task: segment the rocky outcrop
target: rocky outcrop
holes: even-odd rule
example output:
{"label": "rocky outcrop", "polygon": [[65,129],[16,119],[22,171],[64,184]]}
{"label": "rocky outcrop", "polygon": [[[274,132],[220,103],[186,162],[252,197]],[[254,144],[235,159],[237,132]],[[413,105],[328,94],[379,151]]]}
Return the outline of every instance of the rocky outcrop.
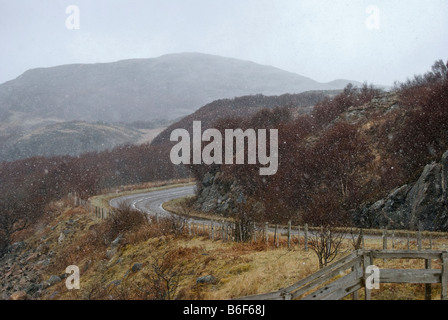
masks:
{"label": "rocky outcrop", "polygon": [[[241,205],[250,201],[249,197],[245,195],[241,188],[238,184],[236,180],[232,179],[226,178],[222,172],[211,170],[204,175],[198,186],[198,195],[195,204],[196,209],[205,212],[210,212],[220,214],[224,216],[229,216],[241,210]],[[253,213],[260,213],[264,211],[263,203],[255,201],[257,202],[251,202],[251,209]]]}
{"label": "rocky outcrop", "polygon": [[68,218],[67,220],[61,221],[51,227],[49,225],[45,234],[37,236],[38,242],[33,241],[29,238],[22,241],[13,243],[8,249],[7,253],[0,257],[0,300],[35,300],[39,299],[46,294],[48,289],[54,286],[62,281],[67,277],[66,273],[47,275],[49,269],[54,261],[57,254],[57,250],[63,246],[64,242],[69,241],[75,232],[80,228],[79,219]]}
{"label": "rocky outcrop", "polygon": [[11,247],[9,252],[0,258],[0,300],[23,300],[38,299],[44,290],[50,286],[55,284],[56,276],[54,276],[48,281],[43,281],[42,275],[49,264],[53,255],[52,251],[47,252],[46,247],[42,245],[36,248],[30,248],[21,242],[15,244]]}
{"label": "rocky outcrop", "polygon": [[221,179],[222,175],[220,172],[207,172],[204,176],[201,182],[196,203],[196,208],[204,212],[216,212],[226,216],[236,211],[237,199],[235,195],[239,193],[239,189],[235,181],[231,182],[226,182]]}
{"label": "rocky outcrop", "polygon": [[426,165],[418,180],[412,184],[402,186],[392,191],[387,197],[376,202],[370,205],[364,205],[353,212],[353,218],[359,227],[386,227],[392,229],[431,230],[448,231],[448,151],[443,154],[440,162],[436,162]]}

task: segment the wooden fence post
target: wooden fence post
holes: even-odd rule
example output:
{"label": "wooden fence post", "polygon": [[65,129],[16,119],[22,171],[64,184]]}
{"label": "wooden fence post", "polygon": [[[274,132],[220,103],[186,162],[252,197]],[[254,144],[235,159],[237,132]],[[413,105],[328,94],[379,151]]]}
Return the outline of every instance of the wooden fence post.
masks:
{"label": "wooden fence post", "polygon": [[304,247],[305,251],[308,251],[308,224],[305,224],[304,229]]}
{"label": "wooden fence post", "polygon": [[[356,272],[356,274],[359,274],[362,269],[361,265],[361,261],[357,263],[352,267],[352,272]],[[354,300],[359,300],[359,293],[357,289],[354,293],[353,291],[352,298]]]}
{"label": "wooden fence post", "polygon": [[392,231],[392,249],[395,249],[395,231]]}
{"label": "wooden fence post", "polygon": [[373,264],[372,257],[370,253],[365,252],[363,256],[363,275],[365,294],[365,300],[371,300],[371,289],[369,289],[366,285],[367,277],[366,272],[366,268],[371,265]]}
{"label": "wooden fence post", "polygon": [[278,235],[277,233],[278,231],[278,224],[276,224],[274,234],[274,246],[278,247],[277,239]]}
{"label": "wooden fence post", "polygon": [[441,277],[441,299],[444,300],[448,300],[448,295],[447,291],[448,283],[448,254],[447,252],[443,252],[441,258],[442,262],[442,266],[441,271],[442,272]]}
{"label": "wooden fence post", "polygon": [[269,238],[268,233],[268,222],[265,222],[265,241],[267,245],[268,243]]}
{"label": "wooden fence post", "polygon": [[387,229],[383,229],[382,237],[383,239],[383,250],[387,250]]}
{"label": "wooden fence post", "polygon": [[407,232],[407,250],[410,250],[410,234],[411,233]]}
{"label": "wooden fence post", "polygon": [[365,247],[365,238],[363,234],[361,236],[361,244],[362,248],[360,249],[364,249]]}
{"label": "wooden fence post", "polygon": [[253,242],[256,242],[257,238],[256,233],[256,225],[254,220],[253,225],[253,235],[252,239],[253,237]]}
{"label": "wooden fence post", "polygon": [[419,229],[417,232],[417,244],[419,252],[421,249],[422,251],[422,237],[421,232]]}
{"label": "wooden fence post", "polygon": [[[431,290],[432,288],[430,283],[426,283],[428,284],[425,284],[425,300],[431,300],[432,290]],[[431,269],[431,259],[425,259],[425,269]]]}
{"label": "wooden fence post", "polygon": [[226,240],[225,237],[225,223],[223,219],[221,225],[222,226],[221,230],[222,234],[222,241],[224,242]]}
{"label": "wooden fence post", "polygon": [[288,249],[290,249],[291,245],[291,220],[289,220],[288,223],[288,236],[287,234],[288,238]]}

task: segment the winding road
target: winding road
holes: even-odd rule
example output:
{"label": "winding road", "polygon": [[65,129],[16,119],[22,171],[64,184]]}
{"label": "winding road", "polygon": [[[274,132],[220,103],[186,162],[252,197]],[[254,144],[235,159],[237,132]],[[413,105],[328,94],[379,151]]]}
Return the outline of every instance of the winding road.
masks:
{"label": "winding road", "polygon": [[[150,216],[168,217],[174,214],[169,212],[162,207],[165,202],[182,197],[191,196],[195,194],[196,186],[194,185],[187,185],[185,186],[175,187],[143,193],[121,196],[114,198],[109,201],[110,206],[117,208],[122,202],[128,204],[133,208],[146,213]],[[211,221],[207,219],[195,218],[190,218],[190,223],[202,223]],[[382,235],[374,235],[366,233],[364,235],[365,238],[374,238],[381,239]],[[287,232],[287,229],[279,227],[279,232]],[[271,225],[269,232],[274,232],[274,229]],[[348,234],[345,234],[346,239],[347,238],[352,236]],[[299,234],[304,235],[303,229]],[[401,237],[396,237],[397,241]],[[297,234],[297,231],[292,231],[296,234]],[[215,223],[220,224],[217,220]]]}
{"label": "winding road", "polygon": [[188,186],[176,187],[131,195],[122,196],[114,198],[109,201],[110,206],[117,208],[121,203],[125,203],[131,206],[131,208],[144,212],[151,216],[167,217],[173,214],[163,209],[162,204],[173,199],[194,195],[196,186],[192,185]]}

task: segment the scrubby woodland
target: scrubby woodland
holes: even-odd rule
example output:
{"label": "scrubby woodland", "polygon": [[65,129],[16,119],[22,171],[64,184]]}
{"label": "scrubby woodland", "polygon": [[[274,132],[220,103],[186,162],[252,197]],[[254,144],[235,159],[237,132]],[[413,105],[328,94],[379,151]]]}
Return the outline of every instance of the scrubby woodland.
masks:
{"label": "scrubby woodland", "polygon": [[[71,192],[85,198],[116,186],[160,180],[183,178],[192,175],[197,179],[200,192],[205,174],[219,172],[219,182],[225,190],[235,183],[247,199],[247,213],[255,220],[283,222],[289,219],[314,224],[329,224],[346,225],[352,223],[350,212],[366,202],[372,202],[384,196],[392,189],[417,177],[425,164],[438,159],[448,147],[448,64],[438,60],[429,72],[397,85],[392,92],[386,93],[366,84],[359,89],[349,85],[338,95],[319,99],[310,113],[301,112],[284,96],[258,109],[260,97],[232,100],[243,103],[254,101],[251,112],[214,115],[206,111],[211,107],[200,110],[195,120],[207,119],[202,128],[212,127],[223,130],[227,128],[279,129],[279,170],[274,176],[259,176],[258,165],[218,165],[174,166],[169,161],[170,144],[158,138],[151,145],[125,146],[99,153],[90,153],[77,157],[60,156],[48,158],[38,157],[0,164],[0,254],[6,251],[15,233],[45,214],[49,202],[61,198]],[[218,104],[229,105],[229,100],[221,100]]]}
{"label": "scrubby woodland", "polygon": [[[274,176],[258,176],[258,165],[201,165],[191,166],[200,191],[212,181],[222,193],[232,193],[232,186],[238,185],[234,199],[241,193],[251,201],[246,213],[254,220],[261,221],[307,223],[314,225],[352,225],[352,212],[363,203],[372,203],[383,197],[393,189],[418,178],[424,166],[432,161],[437,161],[448,148],[448,65],[438,60],[429,72],[400,84],[396,84],[393,91],[386,93],[366,84],[359,88],[348,85],[341,94],[317,103],[311,113],[294,116],[285,108],[265,109],[249,117],[220,119],[214,124],[214,128],[277,128],[279,132],[279,170]],[[230,206],[230,214],[234,213],[234,207]],[[432,229],[441,229],[440,225]]]}

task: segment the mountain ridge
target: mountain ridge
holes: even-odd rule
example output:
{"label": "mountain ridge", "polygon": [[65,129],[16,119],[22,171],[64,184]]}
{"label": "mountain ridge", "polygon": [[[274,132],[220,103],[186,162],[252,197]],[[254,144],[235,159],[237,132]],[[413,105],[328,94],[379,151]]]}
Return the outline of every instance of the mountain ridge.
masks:
{"label": "mountain ridge", "polygon": [[32,116],[45,114],[65,120],[98,121],[98,120],[112,122],[121,121],[130,122],[140,120],[151,120],[155,118],[172,119],[190,114],[202,106],[215,100],[253,94],[277,95],[287,93],[299,93],[311,90],[341,89],[349,82],[356,82],[347,80],[338,81],[336,85],[331,82],[327,85],[297,74],[274,67],[238,59],[198,53],[179,53],[165,55],[155,58],[128,59],[113,62],[86,64],[70,64],[44,68],[29,69],[16,78],[0,85],[0,119],[7,120],[11,110],[29,113]]}

